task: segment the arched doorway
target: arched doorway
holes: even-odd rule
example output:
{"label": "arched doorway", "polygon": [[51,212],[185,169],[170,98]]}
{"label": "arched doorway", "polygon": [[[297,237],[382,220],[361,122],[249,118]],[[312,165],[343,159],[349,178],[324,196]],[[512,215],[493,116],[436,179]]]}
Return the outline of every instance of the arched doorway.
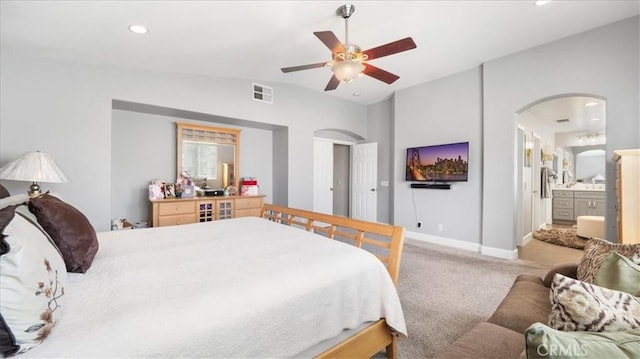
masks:
{"label": "arched doorway", "polygon": [[[561,211],[554,207],[553,190],[575,191],[582,189],[591,191],[601,189],[604,198],[604,175],[605,157],[592,158],[582,164],[577,162],[578,154],[587,150],[605,150],[606,142],[606,100],[601,96],[586,94],[564,94],[541,99],[526,106],[516,113],[517,124],[516,153],[517,162],[515,175],[519,184],[516,199],[518,211],[516,227],[515,246],[522,246],[530,239],[532,232],[539,228],[557,226],[572,226],[580,212],[567,204]],[[603,162],[598,164],[597,169],[589,168],[598,161]]]}

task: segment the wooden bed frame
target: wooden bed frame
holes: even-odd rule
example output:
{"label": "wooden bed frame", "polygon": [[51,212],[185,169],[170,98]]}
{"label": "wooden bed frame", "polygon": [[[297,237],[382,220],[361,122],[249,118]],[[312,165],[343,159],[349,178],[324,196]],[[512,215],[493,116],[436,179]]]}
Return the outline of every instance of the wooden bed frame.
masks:
{"label": "wooden bed frame", "polygon": [[[262,210],[262,217],[279,223],[298,227],[335,239],[348,242],[356,246],[372,252],[385,264],[393,282],[397,287],[404,237],[404,227],[370,222],[269,204],[265,203]],[[397,358],[397,335],[386,323],[385,319],[380,319],[357,333],[319,354],[317,358],[369,358],[384,349],[388,358]]]}

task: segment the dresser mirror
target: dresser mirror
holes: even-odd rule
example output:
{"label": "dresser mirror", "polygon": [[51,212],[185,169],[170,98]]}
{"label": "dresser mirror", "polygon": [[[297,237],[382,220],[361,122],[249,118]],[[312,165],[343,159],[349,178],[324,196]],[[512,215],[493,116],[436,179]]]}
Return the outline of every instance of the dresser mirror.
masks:
{"label": "dresser mirror", "polygon": [[192,177],[196,185],[201,187],[206,186],[215,189],[223,189],[230,185],[238,186],[238,176],[237,171],[239,167],[239,136],[240,130],[185,123],[177,123],[177,177],[180,178],[181,173],[185,172]]}

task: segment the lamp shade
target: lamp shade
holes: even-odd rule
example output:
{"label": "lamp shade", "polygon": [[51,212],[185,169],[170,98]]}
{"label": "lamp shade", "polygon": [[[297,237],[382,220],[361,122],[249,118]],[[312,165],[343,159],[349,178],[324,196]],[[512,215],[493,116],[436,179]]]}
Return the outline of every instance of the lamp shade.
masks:
{"label": "lamp shade", "polygon": [[68,182],[68,178],[57,165],[50,155],[39,151],[27,153],[0,168],[0,179],[20,181],[59,183],[64,183]]}

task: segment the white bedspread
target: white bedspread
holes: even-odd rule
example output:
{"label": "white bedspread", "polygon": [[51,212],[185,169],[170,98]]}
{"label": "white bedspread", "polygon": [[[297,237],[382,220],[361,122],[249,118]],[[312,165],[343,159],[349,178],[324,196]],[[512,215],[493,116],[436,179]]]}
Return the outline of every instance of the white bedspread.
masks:
{"label": "white bedspread", "polygon": [[301,230],[254,217],[179,226],[116,231],[99,233],[100,248],[91,267],[86,274],[70,274],[65,294],[63,317],[43,343],[22,356],[31,357],[291,357],[320,341],[338,335],[343,329],[356,327],[363,322],[386,318],[388,324],[400,333],[406,334],[405,322],[395,288],[382,262],[366,251]]}

